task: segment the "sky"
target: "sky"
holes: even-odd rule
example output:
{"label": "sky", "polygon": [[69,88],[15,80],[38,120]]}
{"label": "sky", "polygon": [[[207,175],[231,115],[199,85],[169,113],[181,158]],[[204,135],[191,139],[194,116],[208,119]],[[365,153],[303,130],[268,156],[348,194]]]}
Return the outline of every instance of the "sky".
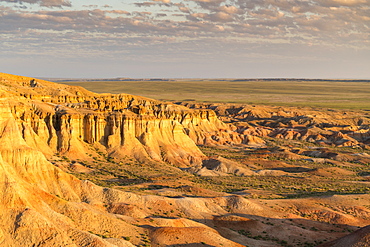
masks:
{"label": "sky", "polygon": [[0,72],[35,77],[76,78],[113,78],[118,77],[141,78],[306,78],[337,79],[370,79],[370,0],[173,0],[108,0],[104,1],[60,0],[0,0]]}

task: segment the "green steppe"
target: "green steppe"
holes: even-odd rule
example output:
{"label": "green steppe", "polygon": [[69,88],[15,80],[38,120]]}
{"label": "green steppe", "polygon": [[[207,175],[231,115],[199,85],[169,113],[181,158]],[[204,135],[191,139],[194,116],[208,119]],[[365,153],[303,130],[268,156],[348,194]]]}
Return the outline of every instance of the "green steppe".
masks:
{"label": "green steppe", "polygon": [[81,86],[89,90],[99,93],[124,93],[138,95],[151,98],[168,101],[184,101],[238,103],[247,104],[261,104],[287,106],[305,106],[344,109],[370,109],[370,81],[358,82],[360,81],[311,81],[299,80],[277,81],[260,80],[256,81],[210,80],[179,80],[175,81],[78,81],[58,82],[65,84]]}

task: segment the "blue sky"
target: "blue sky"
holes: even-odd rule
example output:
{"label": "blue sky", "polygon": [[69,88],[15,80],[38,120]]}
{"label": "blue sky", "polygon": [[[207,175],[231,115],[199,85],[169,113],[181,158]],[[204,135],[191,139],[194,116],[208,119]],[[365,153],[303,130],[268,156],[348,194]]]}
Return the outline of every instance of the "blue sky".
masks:
{"label": "blue sky", "polygon": [[110,0],[106,1],[58,0],[0,0],[0,72],[39,77],[58,77],[103,78],[122,77],[145,78],[155,77],[166,78],[268,78],[273,77],[370,79],[370,39],[369,35],[370,19],[370,0],[263,0],[152,0],[136,1]]}

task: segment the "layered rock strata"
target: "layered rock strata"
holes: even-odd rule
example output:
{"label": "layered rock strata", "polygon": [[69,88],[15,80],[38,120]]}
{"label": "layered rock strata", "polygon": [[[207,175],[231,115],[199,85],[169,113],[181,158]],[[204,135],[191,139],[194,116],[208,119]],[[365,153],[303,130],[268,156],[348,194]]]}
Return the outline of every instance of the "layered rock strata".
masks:
{"label": "layered rock strata", "polygon": [[[185,128],[191,131],[217,131],[221,128],[226,128],[225,124],[218,120],[212,111],[194,111],[189,109],[129,95],[98,95],[79,88],[69,87],[29,78],[0,74],[0,212],[0,246],[122,246],[147,245],[150,233],[155,234],[151,237],[159,247],[164,241],[158,231],[168,231],[169,224],[184,233],[190,232],[196,229],[204,235],[203,240],[209,235],[216,239],[219,244],[226,246],[243,246],[221,236],[218,232],[204,225],[188,220],[179,226],[173,219],[163,226],[157,221],[155,230],[147,227],[139,227],[137,220],[154,214],[151,209],[161,205],[166,206],[172,210],[181,210],[183,214],[197,218],[210,218],[215,214],[225,214],[223,207],[234,208],[230,199],[224,198],[190,201],[182,199],[172,199],[155,196],[140,196],[135,194],[99,187],[88,181],[81,181],[50,163],[47,159],[56,154],[60,154],[79,159],[89,158],[89,154],[103,148],[112,157],[134,157],[139,160],[165,160],[180,166],[186,166],[201,162],[204,156],[193,141],[186,133]],[[250,202],[242,198],[234,198],[243,205]],[[196,133],[195,138],[202,138],[201,134]],[[185,244],[184,240],[178,240],[179,244]],[[136,214],[131,210],[136,208]]]}
{"label": "layered rock strata", "polygon": [[191,110],[186,107],[126,94],[112,95],[108,94],[104,95],[96,94],[77,87],[72,87],[24,77],[18,77],[1,74],[0,87],[2,97],[7,99],[7,105],[22,131],[22,136],[29,145],[40,150],[46,155],[51,155],[57,153],[71,157],[87,158],[89,145],[96,145],[103,148],[111,157],[134,157],[141,161],[149,160],[164,161],[184,167],[200,163],[205,157],[196,145],[228,144],[233,143],[247,143],[251,140],[250,136],[237,134],[234,127],[225,124],[218,119],[214,111],[206,109]]}

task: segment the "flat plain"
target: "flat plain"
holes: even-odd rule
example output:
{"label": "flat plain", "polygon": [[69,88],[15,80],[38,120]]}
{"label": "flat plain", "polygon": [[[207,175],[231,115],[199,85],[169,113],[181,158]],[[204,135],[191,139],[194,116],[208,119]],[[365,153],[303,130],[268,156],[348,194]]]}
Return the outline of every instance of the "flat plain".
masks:
{"label": "flat plain", "polygon": [[219,102],[228,103],[273,105],[284,106],[303,106],[320,107],[340,109],[370,109],[370,81],[366,80],[353,81],[349,80],[296,80],[292,79],[284,80],[275,80],[261,79],[259,80],[170,80],[166,81],[144,80],[133,81],[129,80],[125,81],[116,81],[112,80],[102,81],[77,81],[57,82],[60,83],[77,86],[81,86],[91,91],[99,93],[125,93],[147,97],[165,101],[188,101],[207,102],[214,103]]}

